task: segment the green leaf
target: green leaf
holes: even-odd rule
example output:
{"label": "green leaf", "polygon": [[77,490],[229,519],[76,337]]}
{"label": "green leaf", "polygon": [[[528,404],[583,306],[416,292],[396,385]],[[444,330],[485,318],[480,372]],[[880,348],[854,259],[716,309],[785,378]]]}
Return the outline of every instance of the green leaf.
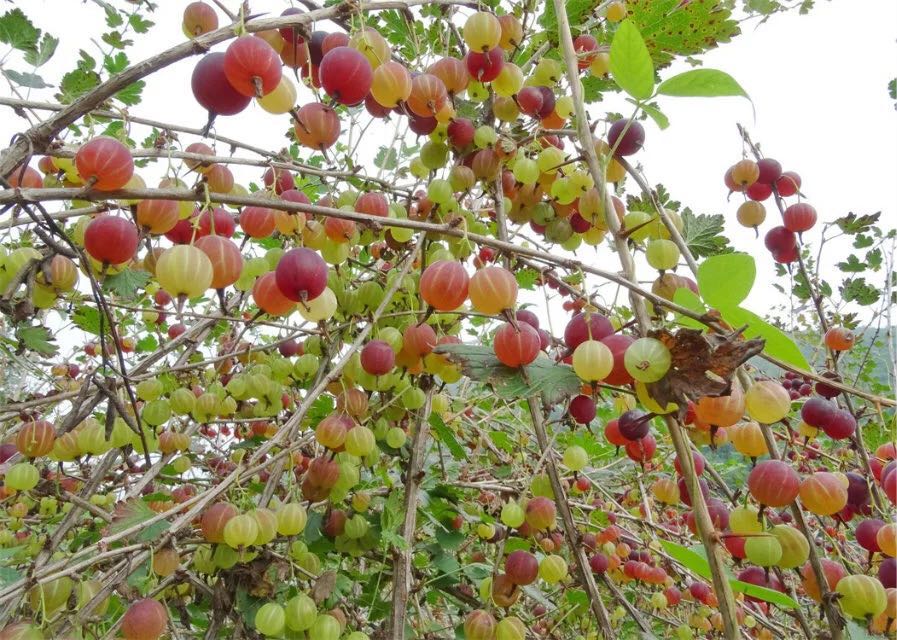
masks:
{"label": "green leaf", "polygon": [[645,100],[651,97],[654,87],[654,69],[652,60],[641,34],[633,22],[627,19],[620,23],[614,36],[610,50],[610,68],[613,78],[621,88],[634,98],[638,100]]}
{"label": "green leaf", "polygon": [[[660,542],[667,554],[691,571],[707,580],[712,580],[712,575],[708,561],[704,556],[688,548],[673,542],[661,539]],[[746,594],[786,608],[795,608],[799,606],[797,602],[788,596],[772,589],[757,586],[730,578],[729,582],[733,590],[737,592],[742,592]]]}
{"label": "green leaf", "polygon": [[752,584],[735,579],[730,579],[729,582],[733,590],[758,599],[774,604],[787,609],[798,609],[799,603],[789,596],[776,590]]}
{"label": "green leaf", "polygon": [[64,103],[70,103],[83,95],[100,84],[100,76],[94,71],[78,68],[64,75],[60,84],[60,89],[61,93],[56,96]]}
{"label": "green leaf", "polygon": [[841,271],[857,273],[862,272],[866,270],[866,265],[860,262],[856,255],[851,254],[846,261],[841,261],[836,265]]}
{"label": "green leaf", "polygon": [[398,155],[396,149],[384,147],[381,146],[373,161],[376,167],[386,170],[393,170],[397,168],[398,164]]}
{"label": "green leaf", "polygon": [[312,425],[315,426],[326,417],[334,412],[334,400],[332,396],[322,394],[314,401],[308,411],[308,417]]}
{"label": "green leaf", "polygon": [[[583,23],[588,16],[589,12],[594,8],[595,4],[594,0],[566,0],[565,2],[568,19],[570,24],[575,27],[575,26]],[[548,1],[543,3],[544,9],[542,14],[539,19],[539,24],[545,29],[548,39],[553,42],[558,42],[558,24],[553,2]]]}
{"label": "green leaf", "polygon": [[534,290],[536,281],[539,277],[539,272],[534,269],[528,268],[524,268],[515,270],[515,277],[520,288],[527,290]]}
{"label": "green leaf", "polygon": [[6,587],[16,582],[22,578],[20,573],[12,567],[2,566],[0,569],[0,587]]}
{"label": "green leaf", "polygon": [[721,308],[719,310],[724,320],[735,328],[747,327],[743,334],[747,338],[761,338],[765,340],[764,353],[770,356],[784,361],[806,371],[810,371],[811,367],[803,354],[795,343],[789,336],[779,329],[748,310],[736,306],[725,309]]}
{"label": "green leaf", "polygon": [[36,326],[28,327],[22,326],[15,332],[21,346],[28,351],[32,351],[44,356],[49,357],[55,356],[58,352],[58,348],[54,343],[55,339],[49,329],[43,326]]}
{"label": "green leaf", "polygon": [[872,636],[865,627],[862,626],[853,620],[847,620],[845,628],[847,640],[872,640],[877,636]]}
{"label": "green leaf", "polygon": [[878,223],[881,213],[879,212],[873,214],[859,215],[852,212],[833,221],[842,232],[853,235],[859,233],[869,230]]}
{"label": "green leaf", "polygon": [[111,28],[115,28],[123,25],[124,21],[121,15],[116,9],[109,5],[105,5],[106,21],[106,25]]}
{"label": "green leaf", "polygon": [[492,347],[484,346],[455,344],[437,346],[433,353],[443,353],[453,362],[460,364],[463,373],[472,379],[491,386],[498,396],[506,399],[523,398],[543,394],[547,403],[557,403],[578,392],[582,384],[569,366],[556,363],[542,353],[533,363],[525,366],[525,376],[520,369],[513,369],[504,365],[496,358]]}
{"label": "green leaf", "polygon": [[59,40],[48,33],[44,33],[39,45],[36,50],[27,51],[24,56],[25,62],[37,68],[46,63],[54,54],[59,43]]}
{"label": "green leaf", "polygon": [[697,280],[700,293],[704,301],[711,306],[716,308],[731,307],[739,304],[747,297],[753,286],[756,275],[755,259],[751,256],[743,253],[732,253],[708,258],[699,265],[697,275]]}
{"label": "green leaf", "polygon": [[107,277],[103,283],[103,289],[110,292],[123,299],[135,299],[139,289],[143,288],[149,281],[151,277],[147,271],[132,269],[127,268],[116,274]]}
{"label": "green leaf", "polygon": [[82,306],[77,308],[72,316],[72,322],[82,330],[93,335],[99,335],[100,331],[100,313],[96,307]]}
{"label": "green leaf", "polygon": [[598,102],[602,100],[602,96],[603,92],[615,90],[616,88],[612,80],[603,78],[597,78],[588,74],[581,79],[583,87],[584,102],[589,103]]}
{"label": "green leaf", "polygon": [[132,14],[128,19],[129,23],[135,32],[141,34],[147,32],[155,23],[149,20],[147,20],[136,14]]}
{"label": "green leaf", "polygon": [[123,49],[133,44],[133,41],[128,39],[123,39],[121,33],[116,31],[113,31],[102,34],[101,39],[115,49]]}
{"label": "green leaf", "polygon": [[158,347],[158,342],[155,336],[151,334],[147,334],[136,343],[135,350],[140,353],[147,353],[155,351]]}
{"label": "green leaf", "polygon": [[[113,517],[113,521],[109,527],[110,533],[115,534],[122,532],[142,524],[159,515],[149,507],[147,503],[138,498],[133,498],[117,506]],[[138,542],[150,542],[158,538],[170,527],[170,523],[165,520],[161,520],[137,530],[133,536]]]}
{"label": "green leaf", "polygon": [[444,422],[440,415],[431,412],[429,419],[429,423],[433,431],[441,442],[446,445],[452,455],[455,459],[462,460],[467,458],[466,453],[457,440],[454,434]]}
{"label": "green leaf", "polygon": [[31,73],[23,73],[8,69],[3,69],[2,72],[5,77],[15,84],[29,88],[36,89],[51,87],[52,85],[48,84],[38,75]]}
{"label": "green leaf", "polygon": [[678,97],[714,97],[739,96],[751,99],[746,92],[735,79],[725,72],[716,69],[700,68],[687,71],[671,77],[661,83],[657,88],[657,92],[664,95]]}
{"label": "green leaf", "polygon": [[9,11],[0,18],[0,41],[22,51],[31,52],[37,51],[38,40],[41,34],[41,30],[35,27],[21,9],[16,8]]}
{"label": "green leaf", "polygon": [[133,106],[139,103],[141,99],[141,93],[145,85],[145,81],[138,80],[115,94],[115,98],[129,106]]}
{"label": "green leaf", "polygon": [[498,448],[510,453],[515,452],[515,446],[509,435],[502,431],[493,430],[489,432],[489,438]]}
{"label": "green leaf", "polygon": [[84,71],[93,71],[96,67],[96,60],[85,51],[83,49],[79,51],[79,58],[76,67]]}
{"label": "green leaf", "polygon": [[732,251],[728,239],[724,234],[724,217],[720,214],[707,215],[703,214],[695,215],[687,208],[680,213],[683,220],[683,238],[695,258],[706,257],[728,253]]}
{"label": "green leaf", "polygon": [[879,300],[882,292],[874,286],[867,283],[865,277],[858,277],[845,279],[840,289],[841,295],[846,302],[855,302],[862,306],[868,306],[873,304]]}
{"label": "green leaf", "polygon": [[682,545],[667,540],[659,539],[660,543],[668,554],[675,560],[694,573],[706,579],[711,579],[711,571],[707,559],[694,551]]}
{"label": "green leaf", "polygon": [[119,52],[114,56],[108,55],[104,56],[103,67],[111,74],[115,74],[120,72],[127,68],[129,61],[127,55],[123,52]]}
{"label": "green leaf", "polygon": [[[698,295],[686,287],[679,287],[674,293],[673,302],[679,305],[687,308],[699,314],[704,314],[708,310]],[[675,320],[680,324],[685,326],[699,329],[703,329],[705,325],[697,320],[678,314]]]}
{"label": "green leaf", "polygon": [[680,0],[627,0],[626,5],[630,18],[640,30],[657,68],[667,66],[675,56],[687,56],[701,53],[715,47],[721,42],[727,42],[740,32],[738,22],[732,19],[728,3],[721,3],[717,0],[691,0],[687,3]]}
{"label": "green leaf", "polygon": [[663,130],[669,127],[669,119],[659,108],[647,104],[643,104],[642,109],[655,123],[659,129]]}

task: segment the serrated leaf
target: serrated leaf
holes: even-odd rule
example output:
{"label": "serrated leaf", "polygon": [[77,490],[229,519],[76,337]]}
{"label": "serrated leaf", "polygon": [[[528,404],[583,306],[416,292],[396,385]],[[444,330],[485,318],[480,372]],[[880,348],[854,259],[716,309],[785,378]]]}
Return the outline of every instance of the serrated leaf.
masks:
{"label": "serrated leaf", "polygon": [[754,257],[740,252],[709,257],[698,266],[697,279],[700,294],[704,301],[715,308],[737,306],[748,296],[753,286],[756,275],[756,267]]}
{"label": "serrated leaf", "polygon": [[22,326],[15,332],[21,346],[27,350],[32,351],[44,356],[49,357],[55,356],[58,352],[58,347],[54,344],[55,339],[49,329],[43,326],[38,326],[26,327]]}
{"label": "serrated leaf", "polygon": [[[138,498],[133,498],[117,506],[113,515],[113,520],[109,527],[111,534],[117,534],[142,524],[159,515],[149,507],[147,503]],[[164,519],[138,529],[131,537],[140,542],[150,542],[155,540],[170,528],[170,523]]]}
{"label": "serrated leaf", "polygon": [[397,168],[398,164],[398,153],[394,148],[380,147],[380,148],[373,161],[376,167],[386,170],[393,170]]}
{"label": "serrated leaf", "polygon": [[24,56],[25,62],[37,68],[46,63],[54,54],[60,40],[48,33],[44,33],[39,45],[36,50],[26,52]]}
{"label": "serrated leaf", "polygon": [[113,7],[109,5],[105,5],[106,25],[111,28],[115,28],[121,26],[124,22],[124,20],[118,11]]}
{"label": "serrated leaf", "polygon": [[129,61],[127,55],[123,52],[119,52],[113,56],[109,55],[104,56],[103,65],[106,70],[111,74],[115,74],[120,72],[127,68]]}
{"label": "serrated leaf", "polygon": [[602,100],[602,96],[603,92],[610,91],[615,89],[614,83],[611,80],[603,78],[597,78],[591,75],[587,75],[581,79],[584,91],[584,102],[589,103],[598,102]]}
{"label": "serrated leaf", "polygon": [[536,282],[539,277],[539,272],[534,269],[528,268],[521,268],[523,269],[518,269],[514,272],[519,288],[526,290],[534,290]]}
{"label": "serrated leaf", "polygon": [[121,33],[117,31],[113,31],[102,34],[101,39],[115,49],[123,49],[133,44],[133,41],[129,39],[123,39]]}
{"label": "serrated leaf", "polygon": [[876,287],[867,283],[865,277],[858,277],[856,278],[849,278],[845,280],[840,288],[840,293],[846,302],[855,302],[862,306],[868,306],[873,304],[879,300],[882,292]]}
{"label": "serrated leaf", "polygon": [[3,69],[2,72],[5,77],[15,84],[29,88],[36,89],[51,87],[52,85],[48,84],[38,75],[31,73],[23,73],[8,69]]}
{"label": "serrated leaf", "polygon": [[104,290],[108,291],[125,300],[137,298],[138,290],[146,286],[152,276],[146,271],[127,268],[116,274],[109,276],[104,280],[103,285]]}
{"label": "serrated leaf", "polygon": [[492,348],[487,346],[453,344],[437,346],[434,352],[446,355],[449,360],[460,365],[465,375],[472,379],[491,386],[498,396],[507,399],[525,398],[535,395],[544,394],[545,401],[551,404],[557,403],[578,392],[582,383],[569,366],[556,363],[543,354],[539,354],[535,361],[523,368],[525,375],[521,369],[514,369],[506,366],[497,359]]}
{"label": "serrated leaf", "polygon": [[15,8],[4,14],[0,19],[0,41],[22,51],[31,52],[36,52],[41,32],[19,8]]}
{"label": "serrated leaf", "polygon": [[88,333],[95,335],[99,335],[100,331],[100,312],[94,307],[82,306],[77,308],[72,316],[72,320],[76,326]]}
{"label": "serrated leaf", "polygon": [[58,97],[60,101],[67,104],[72,102],[100,84],[100,76],[94,71],[78,68],[65,74],[60,84],[60,93]]}
{"label": "serrated leaf", "polygon": [[678,97],[724,97],[729,96],[750,98],[748,94],[732,76],[720,70],[705,68],[700,68],[683,72],[667,79],[658,86],[657,92],[664,95]]}
{"label": "serrated leaf", "polygon": [[720,214],[707,215],[703,214],[696,215],[686,209],[682,212],[683,228],[682,234],[685,241],[690,250],[695,257],[707,257],[732,252],[728,239],[724,234],[724,217]]}
{"label": "serrated leaf", "polygon": [[429,423],[432,430],[441,442],[447,447],[454,458],[458,460],[463,460],[467,458],[465,451],[458,442],[454,434],[439,415],[435,413],[431,413],[429,419]]}
{"label": "serrated leaf", "polygon": [[652,96],[654,88],[654,69],[652,60],[638,27],[630,20],[624,20],[618,27],[611,44],[610,53],[610,68],[612,76],[618,85],[631,96],[638,100],[645,100]]}
{"label": "serrated leaf", "polygon": [[836,264],[840,271],[858,273],[866,270],[866,265],[860,262],[856,255],[851,254],[846,261],[842,261]]}
{"label": "serrated leaf", "polygon": [[675,56],[687,56],[697,54],[715,47],[722,42],[727,42],[740,32],[738,23],[731,18],[731,11],[723,7],[718,0],[692,0],[685,2],[678,0],[627,0],[626,5],[630,20],[639,28],[657,69],[669,64]]}
{"label": "serrated leaf", "polygon": [[137,14],[131,14],[128,19],[129,23],[134,31],[139,34],[146,33],[155,23],[142,17]]}
{"label": "serrated leaf", "polygon": [[335,405],[332,397],[328,395],[321,395],[313,402],[307,413],[308,418],[314,427],[322,420],[333,413]]}
{"label": "serrated leaf", "polygon": [[843,232],[851,235],[867,231],[877,224],[881,215],[881,211],[873,214],[859,215],[852,212],[833,221],[839,228]]}
{"label": "serrated leaf", "polygon": [[139,103],[141,99],[141,95],[142,91],[145,86],[145,82],[141,80],[138,80],[115,94],[116,99],[129,106],[133,106]]}
{"label": "serrated leaf", "polygon": [[[569,22],[573,28],[585,21],[588,13],[592,10],[595,5],[594,0],[565,0],[565,6]],[[548,39],[553,42],[557,42],[558,36],[558,24],[553,2],[547,1],[543,3],[544,9],[542,14],[539,19],[539,24],[545,29]]]}
{"label": "serrated leaf", "polygon": [[135,350],[140,353],[147,353],[155,351],[158,347],[158,342],[155,336],[151,334],[147,334],[136,343]]}
{"label": "serrated leaf", "polygon": [[90,71],[96,69],[96,60],[85,51],[83,49],[79,51],[79,58],[76,67],[84,71]]}

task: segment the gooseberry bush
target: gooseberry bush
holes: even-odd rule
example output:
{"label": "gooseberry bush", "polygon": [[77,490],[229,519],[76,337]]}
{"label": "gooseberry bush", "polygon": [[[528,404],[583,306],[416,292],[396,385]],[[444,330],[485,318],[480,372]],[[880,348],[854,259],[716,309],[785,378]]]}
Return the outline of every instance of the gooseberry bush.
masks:
{"label": "gooseberry bush", "polygon": [[[882,376],[881,321],[892,304],[894,233],[874,214],[840,214],[813,200],[813,176],[799,174],[800,158],[770,159],[744,128],[733,129],[733,165],[708,178],[729,217],[698,215],[646,181],[638,164],[651,130],[668,126],[663,104],[682,98],[749,95],[730,74],[700,66],[676,75],[669,65],[736,38],[741,17],[788,10],[777,2],[651,1],[410,0],[363,2],[182,2],[182,24],[155,24],[153,3],[108,1],[100,48],[59,79],[41,77],[59,42],[24,5],[0,16],[4,76],[15,90],[0,101],[20,130],[0,157],[0,301],[4,379],[0,411],[0,639],[83,638],[281,638],[319,640],[382,638],[866,638],[897,630],[897,475],[892,368]],[[139,108],[148,79],[163,78],[171,114],[197,104],[206,115],[201,122],[162,122]],[[776,263],[780,300],[759,314],[745,307],[759,259]],[[135,41],[183,31],[180,42],[139,63],[128,60]],[[823,260],[837,238],[861,252],[835,266]],[[733,247],[723,230],[737,224],[756,230],[756,242]],[[188,88],[167,79],[174,64],[193,65]],[[223,121],[240,123],[238,138],[217,133]],[[17,87],[47,92],[42,101],[25,98]],[[278,138],[259,134],[267,122],[280,123]],[[628,113],[607,111],[615,97]]]}

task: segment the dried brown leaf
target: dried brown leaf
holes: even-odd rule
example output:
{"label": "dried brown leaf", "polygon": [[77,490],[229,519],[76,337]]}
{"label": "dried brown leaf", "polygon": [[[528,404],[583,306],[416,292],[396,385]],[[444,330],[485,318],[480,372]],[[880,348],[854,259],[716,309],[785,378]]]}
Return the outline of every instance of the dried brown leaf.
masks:
{"label": "dried brown leaf", "polygon": [[331,594],[335,588],[336,576],[336,571],[329,570],[322,573],[317,579],[311,591],[311,596],[316,604],[320,604],[326,600]]}
{"label": "dried brown leaf", "polygon": [[734,372],[742,364],[754,356],[762,352],[765,342],[761,339],[746,340],[737,332],[723,336],[715,334],[707,334],[695,329],[682,328],[673,333],[663,328],[650,332],[650,336],[660,341],[669,349],[671,356],[671,367],[663,379],[646,386],[649,393],[662,407],[672,401],[680,406],[680,413],[684,413],[688,400],[696,400],[703,396],[719,396],[729,393]]}

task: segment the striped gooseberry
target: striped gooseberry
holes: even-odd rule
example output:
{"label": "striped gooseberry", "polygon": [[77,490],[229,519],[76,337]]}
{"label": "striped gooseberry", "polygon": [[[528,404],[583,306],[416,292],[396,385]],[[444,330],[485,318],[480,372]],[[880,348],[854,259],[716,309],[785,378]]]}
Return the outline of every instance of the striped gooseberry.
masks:
{"label": "striped gooseberry", "polygon": [[572,364],[574,372],[583,380],[587,382],[604,380],[612,370],[614,361],[611,351],[605,344],[595,339],[590,339],[582,342],[574,349],[572,357]]}
{"label": "striped gooseberry", "polygon": [[665,376],[671,365],[671,357],[669,349],[660,341],[654,338],[639,338],[630,344],[624,353],[624,365],[627,371],[632,378],[644,383],[656,382]]}
{"label": "striped gooseberry", "polygon": [[519,323],[516,328],[510,323],[505,323],[496,332],[493,343],[493,348],[497,358],[505,365],[511,367],[517,367],[529,364],[535,360],[539,353],[541,346],[541,340],[536,329],[526,323]]}
{"label": "striped gooseberry", "polygon": [[189,245],[176,245],[165,250],[157,261],[155,274],[160,286],[173,296],[183,296],[190,298],[202,295],[211,285],[214,274],[212,264],[208,256],[197,247]]}
{"label": "striped gooseberry", "polygon": [[454,260],[438,260],[427,267],[421,276],[419,288],[422,298],[431,306],[438,311],[451,311],[456,309],[466,300],[468,293],[469,277],[462,263]]}
{"label": "striped gooseberry", "polygon": [[779,460],[766,460],[757,464],[749,474],[747,483],[750,494],[762,505],[775,508],[787,506],[798,496],[800,488],[800,479],[796,471],[788,464]]}

